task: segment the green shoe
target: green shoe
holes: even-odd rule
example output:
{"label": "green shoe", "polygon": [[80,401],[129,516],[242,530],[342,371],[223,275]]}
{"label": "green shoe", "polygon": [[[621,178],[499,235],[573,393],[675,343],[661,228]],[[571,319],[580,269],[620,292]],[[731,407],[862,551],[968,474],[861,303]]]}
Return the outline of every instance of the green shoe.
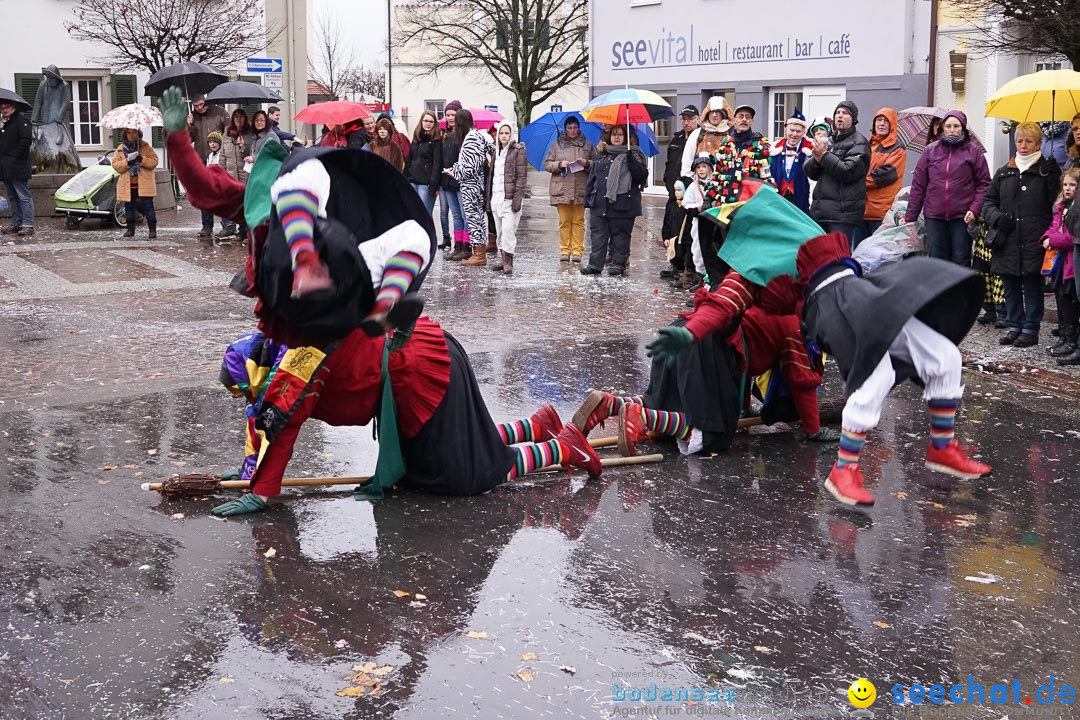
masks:
{"label": "green shoe", "polygon": [[210,511],[214,515],[224,517],[235,515],[257,512],[267,509],[269,506],[256,495],[252,493],[246,493],[239,498],[225,503],[214,508]]}
{"label": "green shoe", "polygon": [[804,434],[804,439],[808,441],[817,442],[839,442],[841,435],[840,431],[830,427],[821,426],[817,432],[813,434]]}

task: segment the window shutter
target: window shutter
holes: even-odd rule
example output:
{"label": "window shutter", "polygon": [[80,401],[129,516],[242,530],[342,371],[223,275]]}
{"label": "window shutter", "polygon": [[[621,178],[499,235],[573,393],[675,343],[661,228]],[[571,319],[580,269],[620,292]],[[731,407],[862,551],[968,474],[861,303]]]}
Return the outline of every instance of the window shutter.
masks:
{"label": "window shutter", "polygon": [[[137,103],[137,79],[135,75],[113,75],[110,80],[111,108],[115,108],[124,105]],[[114,148],[122,142],[121,134],[123,130],[117,129],[113,131],[112,144]]]}
{"label": "window shutter", "polygon": [[32,108],[35,102],[37,91],[43,76],[39,73],[15,73],[15,92],[28,102]]}
{"label": "window shutter", "polygon": [[164,147],[164,135],[162,127],[151,127],[151,139],[150,143],[152,147],[160,148]]}
{"label": "window shutter", "polygon": [[[239,108],[244,110],[248,116],[249,122],[252,122],[254,113],[263,107],[258,103],[245,103],[239,105]],[[237,79],[244,81],[250,82],[257,85],[261,85],[261,77],[257,76],[241,76]]]}
{"label": "window shutter", "polygon": [[542,49],[548,49],[550,45],[550,23],[548,19],[543,19],[539,40],[539,44]]}

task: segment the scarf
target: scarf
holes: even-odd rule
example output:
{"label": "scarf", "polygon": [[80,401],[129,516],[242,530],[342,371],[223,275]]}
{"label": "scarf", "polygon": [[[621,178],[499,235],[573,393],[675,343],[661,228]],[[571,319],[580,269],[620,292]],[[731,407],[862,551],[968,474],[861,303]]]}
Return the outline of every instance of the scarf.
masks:
{"label": "scarf", "polygon": [[607,186],[605,196],[608,202],[614,203],[618,195],[628,193],[630,189],[631,178],[627,162],[628,145],[613,146],[609,145],[604,151],[613,156],[607,178]]}
{"label": "scarf", "polygon": [[1071,123],[1064,121],[1055,121],[1053,122],[1040,122],[1039,124],[1045,139],[1050,140],[1055,138],[1061,135],[1065,132],[1071,129]]}
{"label": "scarf", "polygon": [[1017,167],[1022,174],[1035,165],[1042,157],[1041,151],[1036,151],[1024,157],[1018,153],[1015,157],[1015,162]]}
{"label": "scarf", "polygon": [[941,140],[944,144],[952,146],[958,145],[966,139],[966,134],[962,132],[955,135],[942,135]]}
{"label": "scarf", "polygon": [[[131,142],[127,141],[126,132],[122,144],[126,155],[135,152],[140,152],[141,148],[141,139],[137,137],[135,141]],[[138,175],[140,168],[139,164],[131,163],[129,167],[129,174],[132,178]]]}

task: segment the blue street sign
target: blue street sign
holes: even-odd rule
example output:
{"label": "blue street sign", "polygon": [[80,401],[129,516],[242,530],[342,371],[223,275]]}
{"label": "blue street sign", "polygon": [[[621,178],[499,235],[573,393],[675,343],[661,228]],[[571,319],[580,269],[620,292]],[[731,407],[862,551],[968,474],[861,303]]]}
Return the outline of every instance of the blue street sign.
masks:
{"label": "blue street sign", "polygon": [[564,107],[560,104],[552,104],[550,107],[550,112],[562,112],[563,108]]}
{"label": "blue street sign", "polygon": [[484,108],[485,110],[493,112],[497,112],[498,110],[498,106],[496,105],[485,105]]}
{"label": "blue street sign", "polygon": [[279,58],[248,58],[246,62],[246,71],[250,73],[283,73],[283,60]]}

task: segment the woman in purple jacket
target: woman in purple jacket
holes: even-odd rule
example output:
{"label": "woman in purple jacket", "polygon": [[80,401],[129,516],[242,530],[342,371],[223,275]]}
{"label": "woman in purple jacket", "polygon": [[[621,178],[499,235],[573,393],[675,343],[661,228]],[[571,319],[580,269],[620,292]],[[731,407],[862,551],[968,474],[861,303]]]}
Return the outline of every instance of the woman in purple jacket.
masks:
{"label": "woman in purple jacket", "polygon": [[914,222],[923,211],[930,256],[951,261],[966,266],[971,264],[971,238],[968,231],[977,221],[991,178],[984,153],[972,140],[966,126],[966,115],[961,111],[951,111],[943,117],[941,138],[928,146],[918,161],[913,178],[905,218],[905,222]]}

